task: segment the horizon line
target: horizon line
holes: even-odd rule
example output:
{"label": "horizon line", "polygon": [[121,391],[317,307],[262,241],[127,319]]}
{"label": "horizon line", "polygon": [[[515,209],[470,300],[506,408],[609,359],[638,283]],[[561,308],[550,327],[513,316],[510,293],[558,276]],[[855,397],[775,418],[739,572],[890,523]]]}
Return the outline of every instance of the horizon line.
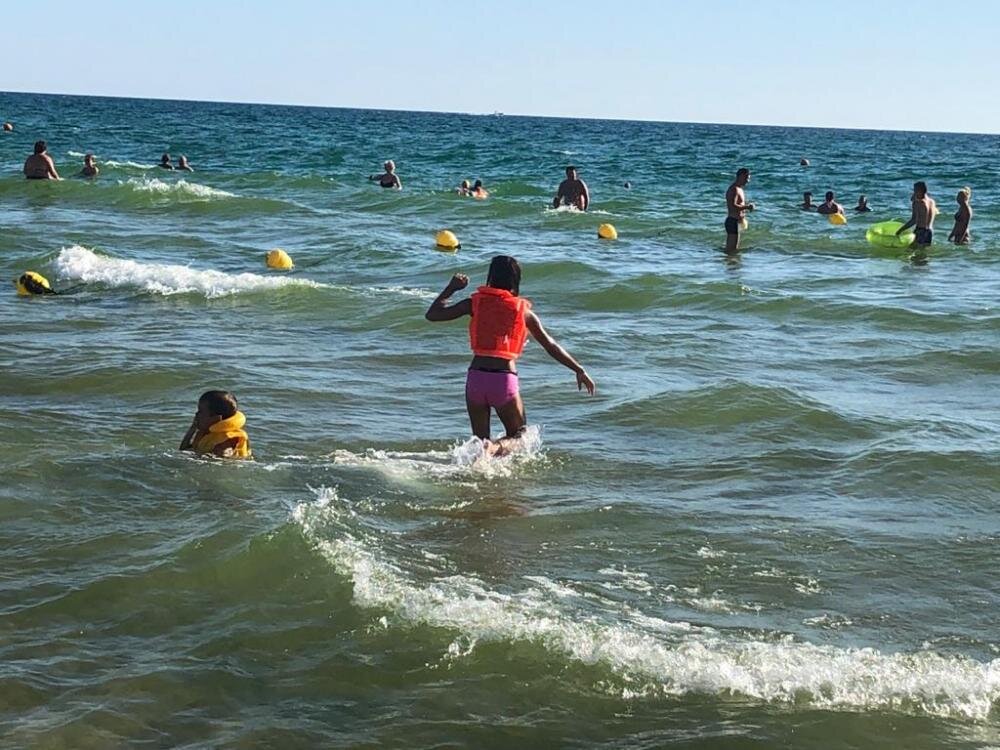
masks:
{"label": "horizon line", "polygon": [[108,94],[25,91],[4,90],[0,94],[118,99],[205,104],[221,104],[299,108],[423,114],[455,115],[477,117],[490,117],[497,116],[533,119],[549,119],[691,125],[826,130],[837,130],[865,132],[909,133],[944,135],[965,135],[995,137],[1000,133],[972,131],[914,130],[899,128],[875,128],[869,127],[762,123],[708,122],[692,120],[667,120],[652,118],[626,118],[616,117],[551,115],[495,112],[491,113],[462,112],[453,110],[414,110],[394,108],[378,108],[336,105],[271,102],[257,101],[253,102],[223,99],[189,99],[169,97],[112,95]]}

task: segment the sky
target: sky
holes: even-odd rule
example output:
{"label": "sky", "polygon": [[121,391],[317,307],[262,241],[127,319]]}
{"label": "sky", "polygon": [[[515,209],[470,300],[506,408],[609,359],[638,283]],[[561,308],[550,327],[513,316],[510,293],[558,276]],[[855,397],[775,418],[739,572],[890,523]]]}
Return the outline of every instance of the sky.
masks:
{"label": "sky", "polygon": [[0,31],[0,90],[391,109],[700,122],[1000,133],[1000,60],[995,52],[1000,32],[1000,4],[997,0],[931,1],[874,0],[825,3],[769,0],[620,0],[560,2],[509,0],[497,2],[290,0],[186,0],[141,2],[24,0],[5,3]]}

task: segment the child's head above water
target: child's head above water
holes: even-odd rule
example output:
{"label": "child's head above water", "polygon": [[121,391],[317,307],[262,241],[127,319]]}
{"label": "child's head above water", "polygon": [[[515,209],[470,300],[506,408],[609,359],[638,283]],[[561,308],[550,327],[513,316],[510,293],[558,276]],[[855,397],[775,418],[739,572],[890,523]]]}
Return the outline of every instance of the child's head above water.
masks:
{"label": "child's head above water", "polygon": [[521,278],[521,268],[516,259],[511,256],[502,255],[494,257],[490,265],[487,278],[487,286],[509,291],[515,296],[519,295],[519,286]]}
{"label": "child's head above water", "polygon": [[204,393],[199,397],[197,414],[199,425],[202,429],[206,429],[213,424],[220,421],[234,416],[238,410],[237,399],[231,393],[221,390],[211,390]]}

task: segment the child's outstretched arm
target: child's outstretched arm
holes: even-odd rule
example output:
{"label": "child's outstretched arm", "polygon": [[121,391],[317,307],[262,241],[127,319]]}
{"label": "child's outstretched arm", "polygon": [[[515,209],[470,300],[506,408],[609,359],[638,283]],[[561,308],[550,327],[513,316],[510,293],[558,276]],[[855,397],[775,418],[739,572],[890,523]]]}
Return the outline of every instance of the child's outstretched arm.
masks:
{"label": "child's outstretched arm", "polygon": [[450,306],[446,304],[452,294],[466,287],[469,281],[467,276],[463,274],[455,274],[444,289],[432,303],[425,314],[425,318],[429,321],[436,322],[453,320],[466,315],[471,315],[472,308],[470,299],[464,299]]}
{"label": "child's outstretched arm", "polygon": [[532,336],[546,351],[552,358],[575,372],[578,389],[586,388],[589,394],[593,395],[596,390],[596,385],[581,365],[545,331],[539,319],[534,313],[529,311],[525,319],[527,327]]}

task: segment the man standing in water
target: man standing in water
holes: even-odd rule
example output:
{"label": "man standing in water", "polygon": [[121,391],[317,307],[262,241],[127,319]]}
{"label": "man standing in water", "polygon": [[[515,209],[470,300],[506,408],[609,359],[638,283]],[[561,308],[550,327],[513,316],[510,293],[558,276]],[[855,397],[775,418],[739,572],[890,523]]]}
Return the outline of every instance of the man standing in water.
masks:
{"label": "man standing in water", "polygon": [[560,184],[553,202],[553,208],[559,208],[561,204],[575,207],[581,211],[587,211],[590,202],[589,191],[586,184],[578,177],[577,168],[571,165],[565,168],[566,178]]}
{"label": "man standing in water", "polygon": [[28,157],[24,163],[23,172],[27,179],[53,179],[57,180],[61,179],[56,170],[52,159],[47,153],[47,145],[45,140],[35,142],[33,150],[33,154]]}
{"label": "man standing in water", "polygon": [[901,236],[908,228],[916,226],[915,239],[913,245],[914,249],[923,249],[928,247],[932,244],[934,219],[937,212],[936,202],[928,194],[928,189],[925,181],[914,182],[914,192],[912,198],[912,212],[910,220],[897,230],[896,234]]}
{"label": "man standing in water", "polygon": [[735,180],[729,187],[726,194],[727,212],[727,217],[725,221],[726,237],[725,252],[731,254],[739,251],[740,233],[746,213],[755,209],[755,205],[746,201],[744,187],[750,182],[750,170],[744,167],[737,171]]}

